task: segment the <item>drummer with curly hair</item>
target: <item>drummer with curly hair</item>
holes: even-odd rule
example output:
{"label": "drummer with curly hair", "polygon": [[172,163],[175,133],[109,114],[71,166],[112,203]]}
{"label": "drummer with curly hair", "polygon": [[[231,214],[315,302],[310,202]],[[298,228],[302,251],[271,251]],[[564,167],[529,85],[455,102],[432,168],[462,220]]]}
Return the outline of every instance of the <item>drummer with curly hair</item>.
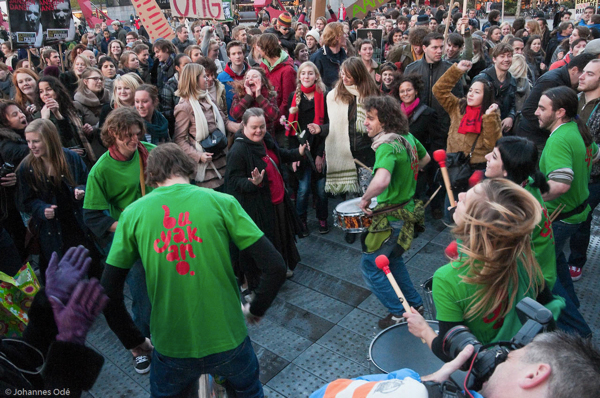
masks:
{"label": "drummer with curly hair", "polygon": [[[418,173],[430,160],[425,148],[408,130],[408,121],[401,109],[399,102],[388,96],[369,97],[363,104],[367,113],[365,124],[368,135],[372,140],[372,148],[375,152],[376,158],[373,170],[374,176],[360,202],[360,209],[366,213],[373,215],[373,222],[362,238],[363,253],[361,261],[361,269],[366,282],[371,290],[388,310],[390,314],[377,322],[381,330],[403,321],[403,307],[386,276],[375,264],[375,258],[383,254],[389,258],[391,272],[398,283],[409,305],[423,313],[423,303],[411,280],[401,255],[411,246],[415,229],[424,230],[424,214],[422,202],[414,200]],[[369,207],[376,196],[378,205],[372,211]]]}

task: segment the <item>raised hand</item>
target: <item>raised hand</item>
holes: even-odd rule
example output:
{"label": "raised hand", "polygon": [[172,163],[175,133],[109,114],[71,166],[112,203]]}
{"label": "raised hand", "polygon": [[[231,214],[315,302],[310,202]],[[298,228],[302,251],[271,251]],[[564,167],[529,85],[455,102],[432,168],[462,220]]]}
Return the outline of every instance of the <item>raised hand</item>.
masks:
{"label": "raised hand", "polygon": [[258,168],[254,167],[256,168],[251,172],[251,178],[247,179],[253,183],[253,184],[257,186],[261,184],[263,180],[265,174],[265,170],[260,171],[259,173]]}
{"label": "raised hand", "polygon": [[81,246],[69,248],[59,263],[58,255],[54,252],[51,257],[46,273],[46,293],[49,297],[53,296],[60,300],[63,304],[68,302],[70,296],[77,284],[87,273],[92,261],[89,255],[89,250]]}

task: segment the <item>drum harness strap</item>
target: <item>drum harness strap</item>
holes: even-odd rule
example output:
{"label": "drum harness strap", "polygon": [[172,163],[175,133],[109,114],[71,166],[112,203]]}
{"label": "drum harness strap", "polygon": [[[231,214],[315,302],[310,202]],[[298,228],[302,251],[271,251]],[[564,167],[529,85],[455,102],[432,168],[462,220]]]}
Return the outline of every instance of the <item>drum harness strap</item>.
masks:
{"label": "drum harness strap", "polygon": [[388,217],[392,216],[404,222],[397,241],[398,245],[405,251],[409,249],[415,236],[415,231],[420,232],[424,232],[424,211],[423,202],[419,200],[414,200],[414,210],[410,211],[404,208],[410,201],[404,203],[399,205],[379,204],[373,209],[373,220],[371,225],[363,238],[363,251],[366,253],[372,253],[378,250],[391,236],[392,230]]}

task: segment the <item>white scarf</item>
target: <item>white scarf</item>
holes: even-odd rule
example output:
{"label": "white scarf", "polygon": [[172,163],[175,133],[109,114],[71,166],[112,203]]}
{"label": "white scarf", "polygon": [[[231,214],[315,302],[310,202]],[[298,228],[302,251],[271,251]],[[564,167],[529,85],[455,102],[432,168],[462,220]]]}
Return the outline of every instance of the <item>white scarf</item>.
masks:
{"label": "white scarf", "polygon": [[412,147],[406,138],[401,135],[394,133],[387,133],[382,131],[374,137],[372,139],[373,142],[371,148],[376,152],[379,146],[386,143],[392,145],[395,151],[399,153],[405,148],[410,158],[411,163],[416,160],[413,152]]}
{"label": "white scarf", "polygon": [[[201,153],[205,152],[200,142],[207,138],[209,134],[207,121],[201,106],[198,100],[190,96],[189,101],[193,109],[195,120],[196,134],[195,139],[196,143],[195,146],[197,151]],[[225,134],[226,134],[225,126],[219,110],[205,90],[204,90],[199,94],[199,98],[204,100],[212,106],[213,114],[219,130]],[[202,162],[198,163],[196,176],[195,179],[198,183],[204,181],[206,169],[210,163],[220,180],[222,178],[220,174],[217,170],[212,161],[206,162],[206,163]]]}

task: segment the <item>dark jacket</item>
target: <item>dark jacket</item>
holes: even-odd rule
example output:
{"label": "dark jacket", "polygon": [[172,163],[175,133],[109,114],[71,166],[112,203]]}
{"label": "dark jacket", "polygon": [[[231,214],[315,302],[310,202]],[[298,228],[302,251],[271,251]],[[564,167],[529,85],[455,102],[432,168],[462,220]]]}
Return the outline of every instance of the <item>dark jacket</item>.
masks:
{"label": "dark jacket", "polygon": [[331,50],[326,46],[324,46],[317,51],[310,57],[310,61],[314,63],[319,71],[323,82],[326,86],[328,90],[332,89],[339,76],[339,70],[340,66],[347,57],[345,50],[341,49],[337,54],[333,54]]}
{"label": "dark jacket", "polygon": [[[258,167],[259,172],[266,168],[266,163],[254,152],[253,147],[263,145],[263,143],[253,143],[240,131],[236,133],[234,142],[227,155],[227,169],[225,177],[225,187],[227,193],[233,195],[256,224],[273,243],[275,232],[275,208],[272,203],[268,179],[266,173],[261,185],[257,186],[248,180],[253,170]],[[298,149],[284,149],[277,146],[271,135],[267,133],[263,140],[267,148],[274,151],[281,164],[296,161],[304,159],[299,154]]]}
{"label": "dark jacket", "polygon": [[424,147],[430,152],[432,137],[435,137],[438,126],[438,119],[436,111],[432,108],[423,103],[420,103],[415,109],[409,120],[409,130],[412,135],[419,140]]}
{"label": "dark jacket", "polygon": [[[431,150],[446,149],[447,136],[450,125],[450,117],[432,93],[432,89],[434,85],[439,79],[452,65],[450,62],[442,61],[430,64],[426,62],[425,55],[421,60],[413,62],[405,70],[405,74],[416,73],[421,76],[424,84],[424,88],[419,94],[420,101],[426,105],[434,109],[438,118],[438,127],[435,133],[431,138]],[[463,91],[461,82],[458,82],[452,91],[455,96],[459,98],[463,97]]]}
{"label": "dark jacket", "polygon": [[12,163],[16,168],[24,157],[28,156],[29,150],[28,145],[24,138],[24,133],[18,133],[11,129],[4,127],[0,127],[0,158],[2,158],[4,162]]}
{"label": "dark jacket", "polygon": [[295,36],[295,29],[290,28],[288,32],[285,36],[278,30],[272,27],[265,30],[264,33],[271,33],[276,35],[282,47],[285,48],[289,55],[293,55],[297,42]]}
{"label": "dark jacket", "polygon": [[99,43],[99,49],[102,53],[107,54],[108,54],[108,46],[110,42],[114,40],[113,36],[108,38],[110,39],[106,40],[106,38],[102,37],[102,39]]}
{"label": "dark jacket", "polygon": [[72,100],[78,87],[79,80],[73,71],[67,71],[60,74],[59,77],[60,82],[65,86],[71,97]]}
{"label": "dark jacket", "polygon": [[[58,217],[48,220],[44,214],[45,209],[53,205],[62,205],[57,200],[54,190],[50,188],[43,191],[37,191],[32,167],[21,164],[17,172],[19,195],[19,203],[23,212],[30,213],[35,227],[39,232],[42,253],[49,259],[54,250],[62,257],[62,228],[73,228],[78,226],[68,225],[61,225],[61,221]],[[76,185],[71,187],[64,179],[63,183],[70,192],[71,203],[79,228],[91,237],[83,222],[82,212],[83,200],[76,201],[74,195],[74,188],[85,190],[85,185],[87,181],[88,172],[87,168],[79,156],[70,150],[62,148],[72,176]]]}
{"label": "dark jacket", "polygon": [[571,81],[567,64],[565,66],[549,71],[540,77],[531,90],[529,95],[524,104],[521,112],[522,116],[519,125],[515,131],[517,135],[528,138],[535,143],[540,151],[544,146],[549,134],[548,130],[542,130],[539,126],[539,122],[535,114],[539,101],[543,92],[550,88],[562,86],[571,87]]}
{"label": "dark jacket", "polygon": [[[80,397],[83,390],[91,389],[100,373],[105,359],[92,349],[82,345],[70,342],[56,341],[58,331],[51,306],[43,287],[36,295],[28,312],[29,322],[20,340],[39,350],[44,356],[44,362],[36,351],[22,343],[0,339],[0,352],[6,360],[0,362],[0,391],[23,389],[31,391],[44,389],[50,391],[68,389],[70,397]],[[44,365],[41,374],[28,374],[22,371],[35,372]],[[11,366],[11,362],[19,366],[20,370]]]}
{"label": "dark jacket", "polygon": [[517,87],[516,81],[508,71],[504,82],[501,84],[498,79],[496,73],[495,66],[492,65],[475,77],[474,81],[481,79],[489,82],[493,84],[495,92],[495,101],[499,104],[499,108],[501,113],[501,120],[510,117],[514,120],[516,117],[516,100],[515,102]]}
{"label": "dark jacket", "polygon": [[172,41],[172,42],[181,53],[185,52],[185,50],[188,46],[197,44],[192,40],[189,40],[185,42],[182,42],[178,39],[180,38],[175,37]]}

